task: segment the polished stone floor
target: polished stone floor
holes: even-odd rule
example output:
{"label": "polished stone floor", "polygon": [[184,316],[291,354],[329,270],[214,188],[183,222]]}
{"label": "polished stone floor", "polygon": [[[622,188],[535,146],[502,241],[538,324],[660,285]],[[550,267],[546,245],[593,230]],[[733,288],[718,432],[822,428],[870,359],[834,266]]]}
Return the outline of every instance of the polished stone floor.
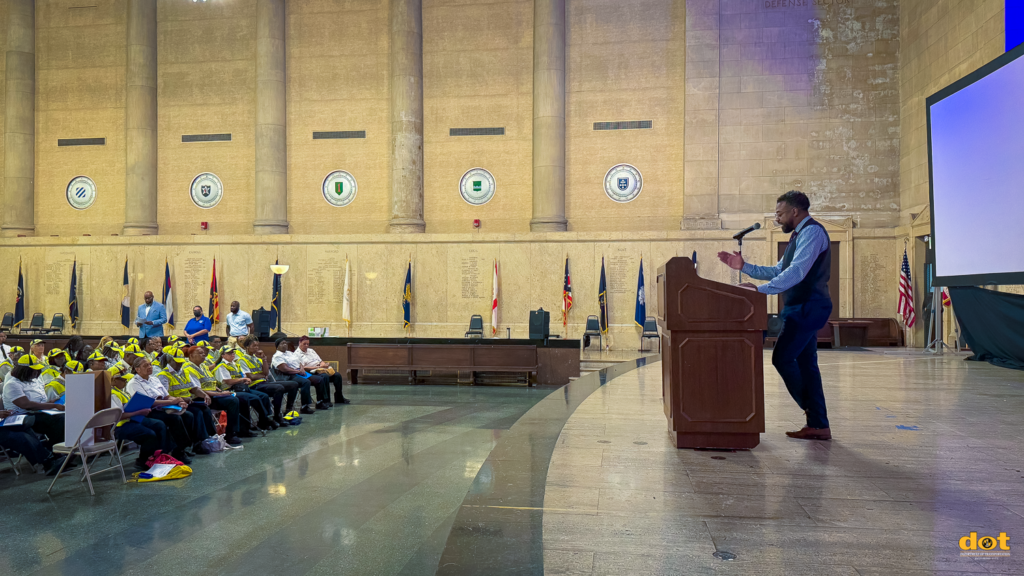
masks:
{"label": "polished stone floor", "polygon": [[[782,432],[798,427],[801,416],[767,361],[765,386],[767,429],[758,448],[745,452],[704,452],[671,448],[661,405],[659,357],[601,353],[583,359],[597,369],[561,388],[380,385],[349,387],[353,404],[308,418],[302,426],[246,442],[245,450],[197,458],[192,478],[164,483],[121,485],[109,475],[98,480],[95,498],[73,478],[62,479],[47,497],[48,480],[32,474],[17,478],[0,463],[0,575],[45,574],[290,574],[428,575],[433,574],[628,574],[889,575],[1024,573],[1024,548],[1007,559],[981,561],[960,557],[957,541],[969,532],[1010,534],[1012,547],[1024,538],[1024,374],[948,356],[938,358],[910,352],[820,352],[835,440],[827,443],[788,440]],[[714,552],[735,554],[731,562],[715,558]]]}
{"label": "polished stone floor", "polygon": [[[543,508],[543,539],[545,574],[610,574],[907,575],[978,573],[1024,574],[1024,373],[966,361],[960,356],[933,357],[918,353],[821,352],[820,357],[834,440],[826,442],[791,440],[782,433],[801,426],[803,417],[766,359],[766,432],[756,450],[732,452],[677,450],[669,442],[662,405],[660,363],[651,364],[612,379],[581,403],[563,428],[549,464]],[[993,536],[1005,531],[1011,538],[1011,558],[982,561],[960,557],[959,539],[972,531]],[[724,561],[712,556],[716,551],[735,554],[735,560]]]}

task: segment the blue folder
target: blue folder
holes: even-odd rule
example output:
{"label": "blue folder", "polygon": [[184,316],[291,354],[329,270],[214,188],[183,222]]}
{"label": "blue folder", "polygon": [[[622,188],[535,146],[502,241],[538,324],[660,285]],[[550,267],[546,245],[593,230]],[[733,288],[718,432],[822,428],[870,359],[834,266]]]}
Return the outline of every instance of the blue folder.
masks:
{"label": "blue folder", "polygon": [[[152,408],[152,407],[156,399],[137,393],[131,397],[128,403],[123,409],[124,414],[144,409]],[[141,423],[144,418],[141,414],[130,419],[133,421]]]}

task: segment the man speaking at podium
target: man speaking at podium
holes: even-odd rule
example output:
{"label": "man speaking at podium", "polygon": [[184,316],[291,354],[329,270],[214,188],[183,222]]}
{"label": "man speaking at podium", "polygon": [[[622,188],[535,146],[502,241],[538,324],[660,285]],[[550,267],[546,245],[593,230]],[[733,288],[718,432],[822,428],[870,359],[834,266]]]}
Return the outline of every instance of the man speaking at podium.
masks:
{"label": "man speaking at podium", "polygon": [[755,287],[751,284],[742,285],[765,294],[781,294],[783,327],[773,351],[772,362],[783,379],[791,396],[806,413],[806,426],[800,430],[786,433],[789,437],[801,439],[830,440],[831,436],[820,372],[817,363],[817,332],[828,322],[832,305],[827,285],[830,274],[830,240],[823,226],[808,214],[810,203],[806,195],[798,191],[789,191],[777,198],[776,221],[785,233],[792,232],[789,244],[781,260],[774,266],[756,266],[745,262],[739,252],[719,252],[718,257],[731,268],[768,283]]}

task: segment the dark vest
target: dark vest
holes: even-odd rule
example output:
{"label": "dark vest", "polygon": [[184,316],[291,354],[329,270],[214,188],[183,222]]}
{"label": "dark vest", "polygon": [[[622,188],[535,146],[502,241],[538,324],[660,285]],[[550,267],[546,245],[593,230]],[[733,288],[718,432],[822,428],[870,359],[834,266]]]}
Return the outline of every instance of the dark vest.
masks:
{"label": "dark vest", "polygon": [[[807,274],[799,283],[781,294],[782,300],[785,306],[802,304],[809,301],[820,299],[831,300],[827,284],[830,277],[831,261],[830,241],[826,248],[815,260]],[[796,253],[796,241],[791,241],[788,245],[781,262],[781,269],[784,270],[789,267]],[[828,242],[829,239],[827,233],[822,225],[808,216],[807,221],[801,229],[804,234],[812,226],[820,227]]]}

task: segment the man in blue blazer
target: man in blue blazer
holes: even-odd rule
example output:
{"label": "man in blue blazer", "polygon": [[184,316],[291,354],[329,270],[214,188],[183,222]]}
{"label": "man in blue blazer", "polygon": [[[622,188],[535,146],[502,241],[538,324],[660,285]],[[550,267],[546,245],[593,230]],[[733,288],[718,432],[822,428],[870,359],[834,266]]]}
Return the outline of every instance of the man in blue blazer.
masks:
{"label": "man in blue blazer", "polygon": [[163,326],[167,321],[166,310],[162,304],[154,301],[154,296],[152,292],[148,291],[144,294],[145,303],[139,306],[135,324],[140,328],[139,338],[158,336],[163,336]]}

